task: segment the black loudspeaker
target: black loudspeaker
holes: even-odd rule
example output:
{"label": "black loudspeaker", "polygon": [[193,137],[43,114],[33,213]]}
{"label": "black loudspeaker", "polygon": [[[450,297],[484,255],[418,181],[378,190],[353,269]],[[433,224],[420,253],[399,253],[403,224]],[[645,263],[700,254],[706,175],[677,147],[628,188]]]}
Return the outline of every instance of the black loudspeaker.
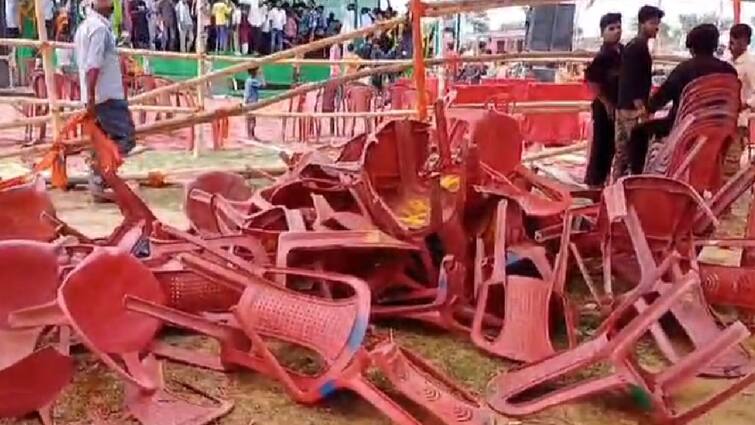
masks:
{"label": "black loudspeaker", "polygon": [[527,46],[530,51],[571,51],[574,31],[574,21],[576,8],[576,4],[552,4],[554,5],[533,6],[528,10],[526,26],[527,30],[526,38]]}

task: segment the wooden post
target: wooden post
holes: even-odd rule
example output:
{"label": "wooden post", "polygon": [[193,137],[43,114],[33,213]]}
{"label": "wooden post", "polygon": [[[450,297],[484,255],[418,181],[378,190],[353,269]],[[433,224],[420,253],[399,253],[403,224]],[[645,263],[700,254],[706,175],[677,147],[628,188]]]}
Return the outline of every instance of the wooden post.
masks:
{"label": "wooden post", "polygon": [[49,108],[52,116],[52,128],[53,138],[57,137],[61,124],[56,104],[57,100],[57,89],[54,76],[55,72],[53,62],[53,48],[47,43],[48,37],[44,15],[42,0],[35,0],[34,3],[38,36],[39,40],[42,42],[40,49],[43,61],[43,68]]}
{"label": "wooden post", "polygon": [[420,0],[412,0],[411,7],[412,32],[413,40],[414,76],[417,93],[418,107],[418,118],[424,122],[427,118],[427,107],[428,103],[426,85],[426,73],[422,42],[422,29],[421,22],[424,6]]}
{"label": "wooden post", "polygon": [[[197,26],[195,40],[195,45],[197,64],[197,75],[199,79],[204,75],[205,59],[205,37],[204,0],[196,0]],[[198,157],[204,144],[204,127],[201,123],[195,126],[197,134],[193,148],[193,157]],[[205,90],[206,84],[201,84],[197,86],[197,95],[198,107],[200,111],[204,111],[205,107]]]}

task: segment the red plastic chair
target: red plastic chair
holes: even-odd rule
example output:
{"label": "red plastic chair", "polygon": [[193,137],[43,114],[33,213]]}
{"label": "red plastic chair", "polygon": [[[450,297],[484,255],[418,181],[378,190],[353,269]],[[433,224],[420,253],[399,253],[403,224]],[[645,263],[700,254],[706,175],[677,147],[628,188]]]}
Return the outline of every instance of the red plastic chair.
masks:
{"label": "red plastic chair", "polygon": [[[567,331],[570,349],[576,345],[576,326],[572,309],[565,291],[569,253],[571,215],[567,214],[564,233],[561,238],[561,245],[552,270],[541,270],[542,279],[506,274],[506,260],[509,247],[505,238],[510,225],[507,220],[508,201],[503,200],[499,204],[495,222],[495,233],[494,249],[489,255],[492,266],[488,276],[483,278],[482,258],[485,257],[484,245],[480,239],[478,243],[478,255],[476,277],[482,282],[475,281],[478,293],[471,337],[476,346],[492,354],[514,360],[526,362],[533,362],[550,356],[556,353],[550,334],[550,326],[555,315],[552,309],[553,301],[560,306]],[[490,326],[484,328],[483,324],[486,314],[495,315],[495,311],[491,311],[491,306],[498,307],[495,303],[491,303],[492,291],[496,286],[500,286],[504,305],[504,314],[497,332],[489,333]]]}
{"label": "red plastic chair", "polygon": [[159,320],[125,310],[124,299],[129,296],[135,296],[159,304],[164,304],[166,299],[159,283],[148,269],[131,255],[116,248],[97,248],[83,260],[69,273],[58,291],[57,300],[49,304],[15,312],[11,317],[11,325],[18,327],[67,324],[71,326],[82,343],[127,384],[127,403],[132,413],[144,424],[201,424],[210,422],[228,413],[233,405],[229,403],[221,403],[217,406],[207,407],[181,400],[169,392],[162,381],[161,365],[149,353],[151,344],[162,324]]}
{"label": "red plastic chair", "polygon": [[[521,164],[523,141],[517,122],[512,117],[492,111],[487,111],[483,117],[475,123],[472,133],[472,140],[477,146],[484,176],[479,184],[478,191],[496,194],[516,201],[527,215],[540,217],[557,216],[571,206],[572,200],[568,191],[556,182],[537,175]],[[533,192],[531,188],[536,188],[540,193]]]}
{"label": "red plastic chair", "polygon": [[42,217],[42,213],[55,217],[55,209],[47,192],[44,178],[38,175],[30,182],[0,190],[0,236],[0,240],[13,239],[22,239],[42,241],[46,242],[55,239],[57,232],[53,225]]}
{"label": "red plastic chair", "polygon": [[20,418],[37,410],[44,424],[53,424],[51,407],[57,397],[70,382],[73,376],[74,370],[73,359],[60,353],[52,347],[46,347],[27,356],[7,367],[0,368],[0,418]]}
{"label": "red plastic chair", "polygon": [[9,315],[14,311],[54,301],[56,296],[56,290],[60,283],[58,260],[60,246],[38,242],[17,240],[17,241],[0,241],[0,348],[0,369],[4,369],[27,356],[31,355],[44,328],[40,326],[26,329],[13,329],[8,322]]}
{"label": "red plastic chair", "polygon": [[[345,89],[345,93],[344,97],[345,103],[345,111],[353,113],[361,113],[374,111],[376,109],[374,104],[377,96],[377,92],[374,87],[361,84],[349,84]],[[344,125],[344,134],[348,134],[346,122],[351,122],[351,137],[354,137],[356,126],[356,117],[345,118]],[[371,133],[373,129],[373,123],[374,119],[370,118],[364,118],[364,132]]]}
{"label": "red plastic chair", "polygon": [[194,190],[198,189],[210,194],[220,194],[226,199],[239,202],[246,201],[251,197],[253,192],[243,177],[237,174],[222,172],[209,172],[199,176],[186,185],[185,194],[184,211],[189,219],[193,229],[201,234],[219,234],[220,232],[216,222],[215,213],[209,204],[200,202],[191,196]]}

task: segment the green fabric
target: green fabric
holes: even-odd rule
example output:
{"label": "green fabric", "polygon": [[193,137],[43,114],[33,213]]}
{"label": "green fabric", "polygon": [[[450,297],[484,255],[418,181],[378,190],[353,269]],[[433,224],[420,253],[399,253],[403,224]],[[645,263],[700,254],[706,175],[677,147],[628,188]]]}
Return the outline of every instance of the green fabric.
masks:
{"label": "green fabric", "polygon": [[123,21],[123,15],[122,0],[114,0],[113,3],[114,8],[112,18],[112,26],[113,32],[117,40],[121,36],[121,29]]}

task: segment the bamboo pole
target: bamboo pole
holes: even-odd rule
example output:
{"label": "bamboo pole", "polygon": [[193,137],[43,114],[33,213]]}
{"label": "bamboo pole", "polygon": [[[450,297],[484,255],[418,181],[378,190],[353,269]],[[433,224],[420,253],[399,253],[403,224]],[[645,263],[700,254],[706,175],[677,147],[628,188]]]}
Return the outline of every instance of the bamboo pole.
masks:
{"label": "bamboo pole", "polygon": [[414,67],[413,71],[414,75],[415,85],[417,92],[417,110],[418,116],[421,121],[426,121],[428,116],[427,111],[428,101],[426,87],[426,72],[424,59],[422,29],[422,23],[423,5],[421,0],[412,0],[411,7],[411,19],[413,43],[413,61]]}
{"label": "bamboo pole", "polygon": [[[53,135],[57,135],[59,131],[61,123],[58,110],[56,106],[57,98],[57,87],[54,75],[55,73],[52,54],[54,50],[48,45],[42,45],[41,50],[45,83],[47,90],[47,98],[50,112],[52,116],[52,131]],[[41,42],[46,42],[48,38],[46,23],[44,17],[43,0],[34,0],[35,13],[38,37]]]}
{"label": "bamboo pole", "polygon": [[261,111],[252,111],[245,114],[257,117],[266,118],[336,118],[340,117],[355,118],[399,117],[414,116],[417,114],[417,110],[389,110],[385,111],[357,112],[314,113],[310,113]]}
{"label": "bamboo pole", "polygon": [[382,29],[388,29],[402,22],[403,18],[395,18],[390,20],[382,21],[375,24],[355,31],[326,38],[266,56],[249,60],[223,69],[210,72],[199,77],[157,88],[130,98],[128,103],[136,103],[153,98],[162,94],[172,92],[205,83],[212,79],[232,75],[236,73],[259,67],[265,64],[276,62],[314,51],[358,37]]}
{"label": "bamboo pole", "polygon": [[[509,53],[456,58],[447,58],[445,63],[435,59],[426,61],[426,65],[437,65],[454,61],[462,63],[493,61],[512,62],[544,63],[553,62],[590,62],[597,52],[593,51],[575,51],[573,52],[533,52]],[[333,64],[370,66],[412,63],[412,60],[384,60],[344,59],[335,60],[287,58],[275,61],[275,63],[310,65],[328,65]],[[151,56],[172,59],[196,59],[196,53],[188,53],[122,48],[118,50],[120,54]],[[53,41],[42,42],[38,40],[0,38],[0,45],[31,47],[40,48],[45,44],[55,48],[73,49],[73,43]],[[245,63],[256,60],[248,57],[243,57],[212,55],[205,54],[205,60]],[[688,57],[675,55],[653,55],[653,63],[676,64],[689,58]]]}
{"label": "bamboo pole", "polygon": [[[203,78],[205,64],[204,60],[206,47],[205,42],[205,17],[204,12],[205,4],[205,0],[197,0],[195,4],[197,9],[196,11],[197,17],[197,34],[195,40],[195,49],[197,64],[197,78]],[[202,125],[197,125],[197,138],[194,144],[192,152],[194,157],[198,157],[201,150],[204,144],[204,133]],[[206,84],[201,84],[196,87],[197,93],[197,100],[200,111],[203,111],[205,107],[205,90]]]}
{"label": "bamboo pole", "polygon": [[539,160],[547,159],[559,156],[581,151],[587,149],[589,142],[583,141],[566,147],[550,149],[524,156],[521,162],[531,162]]}
{"label": "bamboo pole", "polygon": [[424,4],[425,10],[424,16],[429,17],[439,17],[453,15],[459,13],[470,12],[502,7],[543,5],[565,3],[573,3],[573,1],[555,0],[451,0],[447,1],[442,1]]}

